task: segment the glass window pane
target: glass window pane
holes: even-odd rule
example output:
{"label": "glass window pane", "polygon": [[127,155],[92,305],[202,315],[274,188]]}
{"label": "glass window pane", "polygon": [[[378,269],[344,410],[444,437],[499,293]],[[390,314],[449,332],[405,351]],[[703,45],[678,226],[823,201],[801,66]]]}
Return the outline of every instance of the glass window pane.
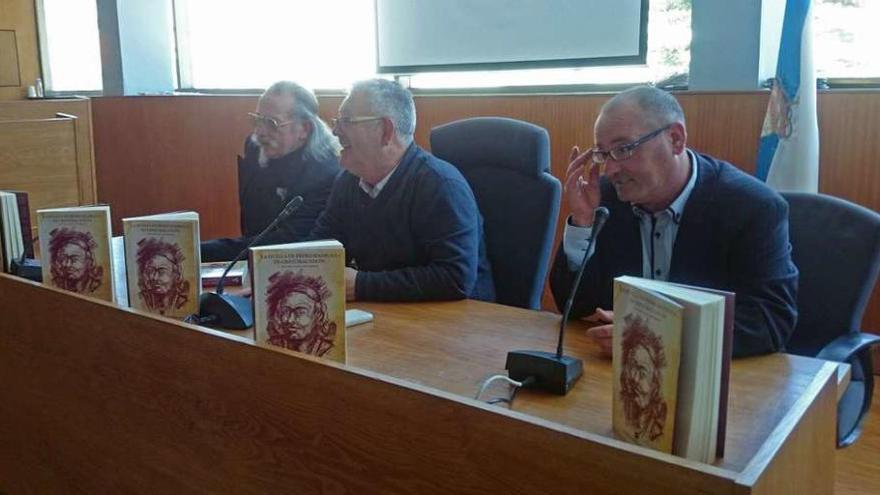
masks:
{"label": "glass window pane", "polygon": [[95,0],[42,0],[43,10],[44,53],[48,60],[46,64],[48,71],[46,84],[49,91],[100,91],[102,87],[101,64],[96,5]]}
{"label": "glass window pane", "polygon": [[880,45],[880,31],[877,27],[877,22],[880,18],[880,0],[818,0],[813,4],[814,62],[817,78],[880,78],[880,59],[877,55],[877,50]]}
{"label": "glass window pane", "polygon": [[189,72],[189,81],[181,81],[185,87],[204,89],[225,88],[265,88],[276,80],[289,79],[315,89],[345,89],[354,81],[375,76],[375,50],[373,0],[323,0],[319,1],[251,0],[245,5],[239,0],[178,0],[178,36],[185,36],[181,43],[187,48],[181,54],[181,63],[188,65],[182,73]]}

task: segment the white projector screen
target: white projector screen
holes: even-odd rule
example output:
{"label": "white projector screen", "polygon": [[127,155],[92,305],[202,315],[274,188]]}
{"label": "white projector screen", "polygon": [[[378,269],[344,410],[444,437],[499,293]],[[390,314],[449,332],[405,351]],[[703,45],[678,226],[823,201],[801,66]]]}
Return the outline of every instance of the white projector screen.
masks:
{"label": "white projector screen", "polygon": [[379,73],[409,73],[433,71],[604,65],[644,64],[646,56],[648,0],[376,0],[376,12],[378,67]]}

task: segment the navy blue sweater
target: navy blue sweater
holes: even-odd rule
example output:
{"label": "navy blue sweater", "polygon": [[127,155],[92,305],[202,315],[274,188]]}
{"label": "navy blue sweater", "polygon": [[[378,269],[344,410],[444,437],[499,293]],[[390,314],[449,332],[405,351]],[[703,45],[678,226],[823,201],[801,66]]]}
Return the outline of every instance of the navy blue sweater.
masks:
{"label": "navy blue sweater", "polygon": [[494,301],[494,288],[484,246],[481,217],[472,191],[463,176],[452,166],[412,144],[377,198],[373,199],[359,187],[359,178],[345,171],[336,180],[325,210],[318,220],[309,238],[316,239],[335,238],[345,245],[347,263],[359,269],[356,281],[356,296],[357,300],[398,301],[445,300],[469,298]]}

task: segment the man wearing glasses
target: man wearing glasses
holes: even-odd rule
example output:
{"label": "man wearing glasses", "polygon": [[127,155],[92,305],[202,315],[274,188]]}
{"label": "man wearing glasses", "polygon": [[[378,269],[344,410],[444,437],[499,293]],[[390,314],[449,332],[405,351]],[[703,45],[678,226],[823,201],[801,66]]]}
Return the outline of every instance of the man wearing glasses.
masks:
{"label": "man wearing glasses", "polygon": [[325,211],[319,218],[310,237],[314,239],[335,238],[344,244],[346,253],[346,296],[348,300],[383,300],[390,301],[469,299],[494,300],[494,289],[484,248],[481,218],[470,186],[456,168],[421,149],[413,142],[416,120],[415,106],[411,93],[392,80],[374,79],[356,83],[342,104],[333,125],[342,146],[340,162],[345,171],[336,181]]}
{"label": "man wearing glasses", "polygon": [[[613,278],[622,275],[632,275],[736,292],[733,356],[743,356],[783,350],[795,324],[798,272],[792,262],[788,231],[788,207],[782,197],[759,181],[730,164],[686,148],[685,115],[675,98],[662,90],[640,86],[617,95],[604,105],[594,127],[595,147],[582,152],[575,146],[566,174],[564,194],[571,212],[551,274],[551,286],[557,306],[561,308],[571,289],[574,276],[586,254],[589,258],[571,313],[601,324],[587,331],[609,357],[611,348]],[[609,208],[610,216],[589,254],[585,252],[593,223],[594,210],[601,205]]]}
{"label": "man wearing glasses", "polygon": [[241,238],[212,240],[202,243],[202,261],[227,261],[232,259],[257,235],[273,221],[290,199],[298,195],[304,198],[303,204],[260,241],[262,245],[302,240],[311,231],[318,216],[324,208],[335,178],[340,171],[338,163],[339,143],[329,128],[318,116],[318,101],[311,91],[291,81],[278,81],[266,90],[258,102],[256,112],[248,113],[253,122],[254,130],[245,143],[244,158],[239,157],[238,168]]}

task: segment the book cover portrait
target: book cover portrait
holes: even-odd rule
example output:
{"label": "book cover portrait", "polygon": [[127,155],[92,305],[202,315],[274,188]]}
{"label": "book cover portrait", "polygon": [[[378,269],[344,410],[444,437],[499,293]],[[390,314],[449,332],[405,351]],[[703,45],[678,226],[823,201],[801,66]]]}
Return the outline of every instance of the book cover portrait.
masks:
{"label": "book cover portrait", "polygon": [[612,354],[613,382],[612,419],[614,432],[623,440],[669,453],[673,452],[674,435],[678,427],[676,419],[678,378],[679,374],[682,307],[669,299],[621,282],[617,278],[614,288],[614,301],[615,317],[613,333]]}
{"label": "book cover portrait", "polygon": [[185,278],[183,272],[186,258],[180,246],[174,242],[168,242],[160,238],[152,237],[146,237],[138,240],[136,259],[138,275],[137,281],[138,297],[145,308],[150,311],[164,315],[174,313],[185,306],[190,300],[190,283]]}
{"label": "book cover portrait", "polygon": [[110,211],[108,206],[76,207],[38,210],[39,236],[43,281],[46,285],[72,292],[109,301],[114,301],[113,266],[110,243]]}
{"label": "book cover portrait", "polygon": [[623,407],[625,421],[633,438],[637,441],[652,443],[662,436],[667,429],[668,405],[663,396],[664,385],[663,380],[667,362],[662,340],[647,327],[640,316],[631,314],[625,316],[622,343],[622,371],[619,377],[619,399]]}
{"label": "book cover portrait", "polygon": [[78,293],[90,295],[102,288],[105,274],[103,268],[97,258],[103,254],[98,251],[98,245],[91,232],[78,230],[66,227],[53,228],[49,233],[49,252],[51,285],[58,288]]}
{"label": "book cover portrait", "polygon": [[308,276],[301,272],[283,271],[272,274],[269,278],[265,296],[267,309],[267,330],[269,343],[281,347],[318,356],[324,356],[333,348],[338,325],[343,322],[330,321],[328,313],[327,302],[333,295],[322,276]]}
{"label": "book cover portrait", "polygon": [[336,240],[326,240],[257,247],[251,249],[251,257],[255,331],[255,341],[260,345],[275,346],[344,363],[346,358],[345,300],[344,263],[345,255],[343,246]]}

